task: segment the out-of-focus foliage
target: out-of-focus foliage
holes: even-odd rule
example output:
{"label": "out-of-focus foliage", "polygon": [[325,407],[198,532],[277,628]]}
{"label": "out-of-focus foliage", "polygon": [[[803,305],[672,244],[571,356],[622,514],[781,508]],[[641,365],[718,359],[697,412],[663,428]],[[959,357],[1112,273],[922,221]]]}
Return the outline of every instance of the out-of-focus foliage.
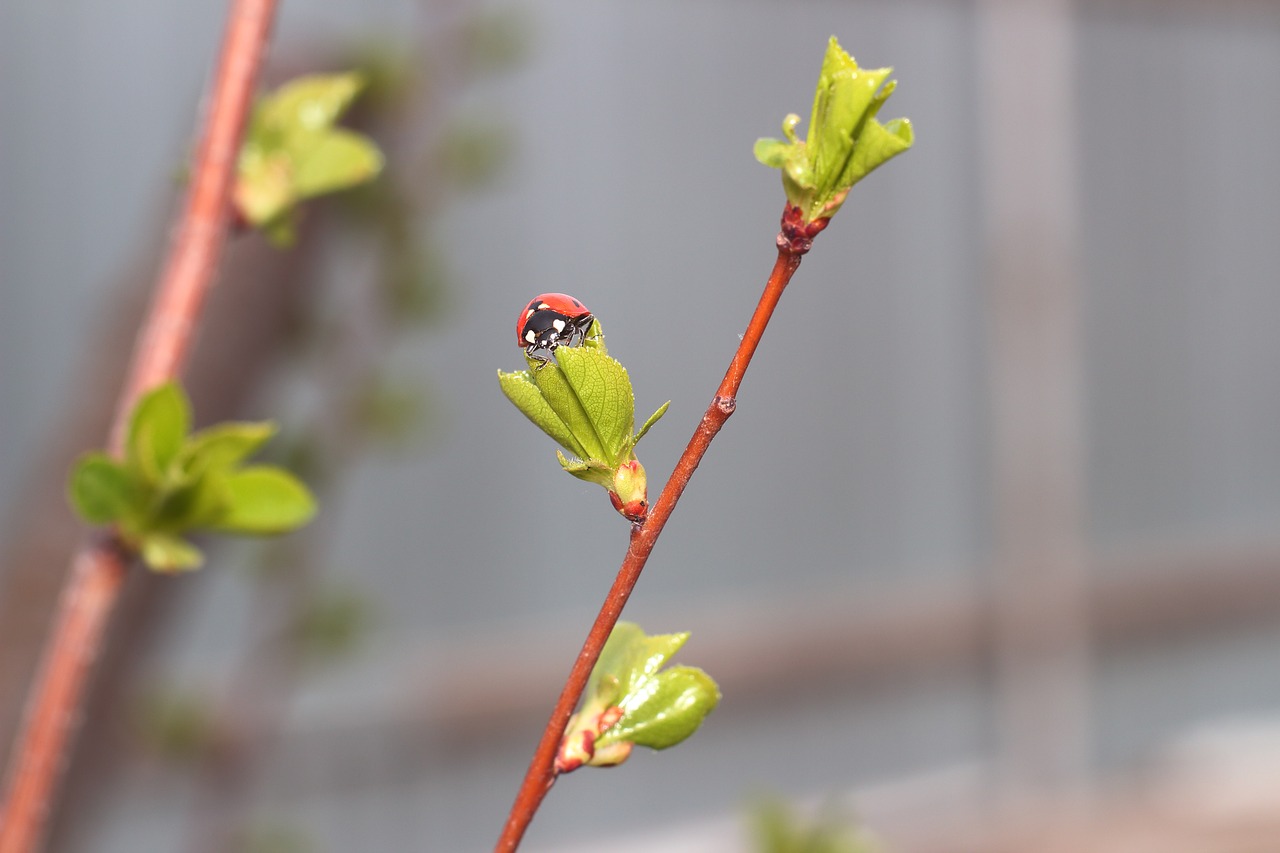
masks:
{"label": "out-of-focus foliage", "polygon": [[364,87],[364,79],[357,73],[305,76],[289,82],[261,100],[255,108],[240,154],[233,196],[237,211],[247,223],[262,230],[276,245],[289,246],[294,240],[299,202],[373,180],[383,169],[383,157],[377,146],[366,136],[335,125]]}
{"label": "out-of-focus foliage", "polygon": [[833,809],[828,809],[811,818],[804,818],[782,801],[770,798],[760,801],[752,808],[751,817],[756,853],[887,853],[882,846],[857,825],[855,821]]}
{"label": "out-of-focus foliage", "polygon": [[83,519],[92,524],[114,524],[122,539],[137,550],[153,570],[169,572],[196,568],[204,561],[201,552],[184,537],[192,531],[209,530],[238,534],[283,534],[307,523],[316,511],[315,501],[306,486],[289,472],[276,466],[243,464],[276,432],[272,423],[222,423],[189,435],[192,417],[190,402],[179,385],[170,381],[142,396],[132,412],[123,461],[98,451],[82,456],[72,471],[69,489],[71,502]]}

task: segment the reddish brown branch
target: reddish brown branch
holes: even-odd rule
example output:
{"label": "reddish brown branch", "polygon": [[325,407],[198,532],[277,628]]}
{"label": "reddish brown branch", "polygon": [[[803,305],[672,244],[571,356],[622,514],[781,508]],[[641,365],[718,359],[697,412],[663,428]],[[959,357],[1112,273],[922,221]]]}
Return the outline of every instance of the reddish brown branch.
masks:
{"label": "reddish brown branch", "polygon": [[127,416],[143,392],[180,374],[191,350],[196,323],[212,282],[228,226],[230,199],[239,149],[276,8],[276,0],[233,0],[205,120],[205,126],[193,170],[193,179],[180,223],[148,316],[137,340],[133,361],[119,401],[110,444],[117,453],[122,446]]}
{"label": "reddish brown branch", "polygon": [[[212,281],[226,231],[235,162],[276,7],[276,0],[233,0],[185,207],[147,319],[139,335],[130,372],[118,400],[109,447],[118,454],[123,444],[128,414],[143,391],[179,375],[192,346],[194,328]],[[118,597],[131,558],[116,539],[98,537],[86,544],[75,558],[12,757],[6,796],[0,814],[0,853],[27,853],[39,847],[59,776],[80,717],[86,684]]]}
{"label": "reddish brown branch", "polygon": [[[644,523],[632,529],[629,547],[616,578],[574,664],[541,738],[495,850],[507,852],[516,850],[537,809],[556,779],[554,762],[565,728],[584,690],[592,670],[629,597],[667,520],[710,444],[735,409],[737,391],[777,303],[809,246],[797,247],[779,235],[777,260],[745,333],[718,390]],[[784,214],[784,233],[787,221]]]}

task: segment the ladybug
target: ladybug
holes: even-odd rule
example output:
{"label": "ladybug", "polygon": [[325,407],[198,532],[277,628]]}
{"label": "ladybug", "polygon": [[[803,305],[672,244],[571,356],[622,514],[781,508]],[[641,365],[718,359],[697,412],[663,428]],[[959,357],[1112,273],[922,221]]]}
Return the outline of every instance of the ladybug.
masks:
{"label": "ladybug", "polygon": [[529,357],[539,362],[539,368],[550,360],[534,353],[540,350],[552,352],[559,346],[580,343],[590,328],[594,319],[593,315],[577,298],[561,293],[546,293],[535,297],[520,313],[517,320],[517,330],[518,344],[523,347]]}

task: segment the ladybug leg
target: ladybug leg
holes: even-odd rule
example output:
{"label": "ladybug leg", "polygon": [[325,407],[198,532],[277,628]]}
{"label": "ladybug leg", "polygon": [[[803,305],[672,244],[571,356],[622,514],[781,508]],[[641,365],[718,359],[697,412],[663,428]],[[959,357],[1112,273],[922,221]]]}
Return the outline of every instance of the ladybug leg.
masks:
{"label": "ladybug leg", "polygon": [[[535,355],[535,349],[538,348],[536,344],[532,344],[526,348],[526,355],[538,363],[533,369],[540,370],[547,365],[550,359],[540,355]],[[554,351],[554,344],[549,349]]]}
{"label": "ladybug leg", "polygon": [[602,334],[589,335],[587,334],[594,323],[594,317],[583,325],[575,325],[573,328],[573,333],[576,337],[579,343],[584,343],[589,340],[597,341],[603,338]]}

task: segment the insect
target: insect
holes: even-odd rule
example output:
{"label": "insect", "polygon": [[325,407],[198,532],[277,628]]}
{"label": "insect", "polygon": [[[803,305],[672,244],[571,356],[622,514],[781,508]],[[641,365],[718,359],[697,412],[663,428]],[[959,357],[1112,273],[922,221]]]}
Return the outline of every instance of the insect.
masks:
{"label": "insect", "polygon": [[562,345],[572,346],[584,339],[594,320],[593,314],[577,298],[561,293],[546,293],[533,298],[521,312],[517,320],[517,330],[518,344],[525,349],[527,355],[544,366],[550,359],[535,353],[544,350],[549,353]]}

